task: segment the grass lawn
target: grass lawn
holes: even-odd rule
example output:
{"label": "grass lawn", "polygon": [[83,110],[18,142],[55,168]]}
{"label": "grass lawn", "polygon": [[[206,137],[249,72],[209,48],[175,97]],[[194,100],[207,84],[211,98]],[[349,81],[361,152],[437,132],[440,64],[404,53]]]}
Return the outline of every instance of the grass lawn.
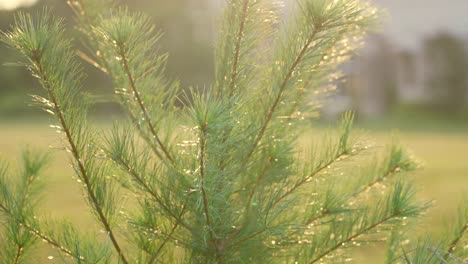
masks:
{"label": "grass lawn", "polygon": [[[415,185],[419,191],[419,198],[427,200],[435,200],[435,206],[430,211],[417,231],[418,233],[439,232],[444,225],[444,219],[449,221],[462,197],[463,192],[468,192],[468,133],[452,131],[448,132],[427,132],[410,130],[412,132],[400,132],[399,137],[402,143],[410,148],[418,159],[422,161],[424,165],[422,169],[416,172],[413,177]],[[49,215],[69,218],[74,223],[83,228],[93,227],[92,219],[86,210],[86,206],[82,199],[80,190],[72,177],[73,173],[71,168],[67,163],[67,159],[59,149],[60,145],[58,134],[45,123],[39,123],[31,125],[17,122],[0,122],[0,158],[13,163],[27,145],[37,149],[52,149],[53,161],[50,165],[44,178],[48,185],[48,192],[44,198],[47,205],[44,211]],[[365,245],[355,257],[357,263],[381,263],[382,247],[377,245],[371,250]],[[377,132],[368,132],[369,137],[374,139],[379,144],[383,144],[388,138],[388,133],[381,130]],[[45,259],[37,262],[55,263]]]}

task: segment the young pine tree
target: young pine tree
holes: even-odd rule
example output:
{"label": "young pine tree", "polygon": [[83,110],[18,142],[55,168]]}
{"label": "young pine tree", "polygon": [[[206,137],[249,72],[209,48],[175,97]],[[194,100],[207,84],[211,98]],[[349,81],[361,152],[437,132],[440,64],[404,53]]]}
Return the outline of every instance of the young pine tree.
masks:
{"label": "young pine tree", "polygon": [[[336,130],[316,139],[309,146],[303,137],[309,113],[313,110],[310,96],[321,91],[339,77],[337,67],[350,58],[367,31],[375,23],[377,11],[369,3],[359,0],[299,0],[286,21],[281,20],[281,6],[269,0],[231,0],[227,2],[216,48],[216,70],[214,83],[206,89],[181,90],[177,82],[164,77],[167,55],[154,51],[161,36],[145,15],[117,7],[111,0],[71,0],[70,5],[76,14],[85,51],[74,51],[71,38],[66,36],[62,20],[45,11],[35,16],[20,13],[10,32],[3,33],[3,41],[20,52],[26,59],[25,65],[40,82],[44,96],[33,96],[34,101],[50,114],[72,164],[87,203],[102,234],[82,232],[69,224],[39,217],[35,200],[37,178],[45,162],[45,156],[25,154],[23,172],[16,179],[8,169],[0,169],[0,211],[5,222],[0,256],[2,263],[26,263],[37,241],[43,240],[63,255],[63,262],[80,263],[314,263],[347,261],[351,250],[360,243],[383,240],[410,218],[419,215],[426,207],[414,201],[414,194],[405,177],[416,165],[398,144],[390,144],[383,152],[370,148],[352,133],[353,114],[345,114]],[[117,96],[130,122],[117,121],[111,130],[103,130],[86,121],[92,100],[80,90],[84,76],[76,54],[110,77]],[[462,242],[467,220],[460,218],[459,239],[453,239],[448,254],[455,254],[454,248]],[[396,255],[396,248],[388,263],[401,256],[410,259],[408,254]],[[135,197],[125,203],[121,197],[130,194]]]}

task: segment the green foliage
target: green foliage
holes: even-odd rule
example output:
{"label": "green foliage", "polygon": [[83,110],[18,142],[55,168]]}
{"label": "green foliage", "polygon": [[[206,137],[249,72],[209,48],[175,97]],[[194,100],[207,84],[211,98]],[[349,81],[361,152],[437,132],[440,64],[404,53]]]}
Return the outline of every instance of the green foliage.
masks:
{"label": "green foliage", "polygon": [[448,232],[441,238],[437,239],[428,235],[427,238],[421,239],[415,243],[408,246],[404,246],[398,245],[402,238],[401,236],[396,236],[393,244],[392,253],[388,255],[388,263],[426,264],[439,263],[449,264],[464,263],[468,262],[468,256],[465,251],[468,243],[465,233],[468,226],[468,211],[466,207],[466,198],[463,203],[461,203],[459,211],[455,217],[448,222],[449,227],[447,228]]}
{"label": "green foliage", "polygon": [[[69,38],[65,36],[62,22],[46,11],[34,17],[20,13],[11,31],[3,34],[2,40],[26,57],[25,65],[40,82],[47,95],[32,97],[38,105],[51,114],[82,188],[83,195],[105,236],[105,242],[91,239],[96,234],[83,234],[68,224],[35,217],[34,208],[29,199],[29,174],[36,175],[45,159],[25,158],[25,175],[20,188],[6,179],[7,170],[1,170],[0,210],[6,218],[6,241],[11,244],[1,252],[7,262],[18,263],[24,250],[40,238],[64,255],[63,262],[90,263],[312,263],[345,261],[349,251],[361,243],[385,239],[391,231],[421,214],[427,206],[416,201],[413,191],[405,176],[417,166],[402,147],[394,142],[380,155],[355,136],[352,127],[354,116],[346,113],[337,128],[311,146],[302,146],[298,140],[311,107],[308,101],[310,95],[331,85],[337,77],[336,68],[350,58],[376,17],[376,10],[363,0],[300,0],[285,25],[279,23],[279,8],[269,1],[233,0],[228,2],[217,47],[216,80],[212,87],[180,92],[178,83],[167,79],[164,74],[167,55],[153,52],[161,36],[146,16],[98,1],[72,1],[89,53],[79,52],[80,57],[94,65],[111,78],[115,92],[131,122],[118,121],[110,131],[97,131],[87,120],[89,97],[81,92],[82,72]],[[132,197],[127,204],[121,198],[129,193]],[[368,154],[376,156],[376,160],[366,162]],[[462,237],[465,229],[461,226],[456,233]],[[183,107],[174,107],[179,101]]]}
{"label": "green foliage", "polygon": [[[8,172],[5,166],[0,166],[0,186],[1,190],[0,203],[0,212],[6,215],[6,221],[4,222],[5,232],[3,240],[8,243],[3,244],[0,253],[0,259],[2,263],[18,263],[23,261],[25,255],[27,255],[37,239],[34,235],[28,228],[23,226],[24,219],[36,209],[38,189],[40,186],[38,183],[38,178],[43,168],[47,162],[47,156],[37,154],[33,154],[26,150],[23,155],[22,164],[20,173],[14,181],[11,176],[7,178]],[[16,220],[21,218],[21,222]]]}

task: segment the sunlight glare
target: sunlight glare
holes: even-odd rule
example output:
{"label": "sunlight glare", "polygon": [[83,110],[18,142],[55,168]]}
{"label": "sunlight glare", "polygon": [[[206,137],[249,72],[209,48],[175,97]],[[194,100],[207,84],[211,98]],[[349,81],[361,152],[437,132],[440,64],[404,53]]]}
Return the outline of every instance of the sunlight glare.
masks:
{"label": "sunlight glare", "polygon": [[20,7],[27,7],[31,6],[37,2],[37,0],[0,0],[0,10],[13,10]]}

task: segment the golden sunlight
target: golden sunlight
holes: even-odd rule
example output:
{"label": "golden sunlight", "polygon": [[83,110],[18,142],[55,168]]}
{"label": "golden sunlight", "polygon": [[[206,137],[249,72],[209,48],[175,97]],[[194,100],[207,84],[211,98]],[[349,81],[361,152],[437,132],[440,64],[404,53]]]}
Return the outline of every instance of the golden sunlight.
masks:
{"label": "golden sunlight", "polygon": [[32,5],[36,3],[38,1],[36,0],[0,0],[0,10],[11,10],[22,7],[27,7]]}

